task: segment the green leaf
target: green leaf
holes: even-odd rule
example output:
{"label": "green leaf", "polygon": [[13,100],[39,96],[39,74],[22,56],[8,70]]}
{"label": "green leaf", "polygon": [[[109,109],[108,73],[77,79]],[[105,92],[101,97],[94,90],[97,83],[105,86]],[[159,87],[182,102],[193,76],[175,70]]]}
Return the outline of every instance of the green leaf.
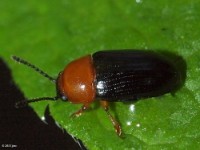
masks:
{"label": "green leaf", "polygon": [[[121,103],[115,103],[111,104],[111,112],[121,123],[125,138],[119,138],[115,133],[112,125],[106,114],[100,107],[96,101],[90,110],[78,118],[71,118],[70,115],[82,106],[61,102],[54,103],[50,102],[50,109],[51,113],[58,123],[71,134],[81,139],[88,149],[95,150],[120,149],[196,149],[200,148],[200,83],[200,32],[199,28],[200,24],[200,6],[198,1],[194,0],[172,0],[152,1],[138,0],[132,1],[128,0],[118,1],[97,0],[93,1],[89,0],[80,1],[76,0],[71,1],[67,0],[60,1],[46,0],[42,1],[36,0],[28,0],[12,1],[0,0],[0,54],[8,63],[12,69],[15,80],[24,93],[26,97],[30,98],[55,95],[55,89],[54,85],[31,70],[21,66],[17,65],[10,59],[10,55],[16,55],[28,60],[50,74],[56,77],[59,72],[64,69],[65,65],[71,61],[84,55],[105,49],[147,49],[158,51],[165,50],[179,55],[183,57],[187,64],[187,77],[184,86],[176,92],[175,97],[168,94],[162,96],[158,98],[150,98],[146,100],[141,100],[128,105]],[[31,104],[40,117],[44,114],[44,110],[48,102],[40,102]]]}

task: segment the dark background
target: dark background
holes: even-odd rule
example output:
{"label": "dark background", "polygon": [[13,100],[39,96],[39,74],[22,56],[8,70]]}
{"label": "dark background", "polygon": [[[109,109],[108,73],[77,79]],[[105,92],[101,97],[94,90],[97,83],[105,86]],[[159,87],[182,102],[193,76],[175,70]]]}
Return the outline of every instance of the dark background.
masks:
{"label": "dark background", "polygon": [[87,149],[83,145],[81,141],[70,135],[63,129],[59,128],[55,123],[54,119],[51,116],[49,112],[49,108],[47,105],[45,112],[45,122],[40,119],[36,114],[31,107],[27,107],[18,109],[15,108],[15,103],[19,100],[25,99],[23,94],[20,90],[15,84],[12,78],[12,71],[8,67],[4,61],[0,57],[0,145],[0,150],[4,147],[16,147],[20,149],[48,149],[61,150],[63,149],[68,150],[68,149],[72,150]]}

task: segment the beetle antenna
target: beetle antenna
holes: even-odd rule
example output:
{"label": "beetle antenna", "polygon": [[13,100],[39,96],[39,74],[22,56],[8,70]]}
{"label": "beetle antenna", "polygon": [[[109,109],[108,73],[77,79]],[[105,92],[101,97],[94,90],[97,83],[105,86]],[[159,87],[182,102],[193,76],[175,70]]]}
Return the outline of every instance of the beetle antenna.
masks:
{"label": "beetle antenna", "polygon": [[47,100],[54,101],[58,99],[60,97],[55,96],[57,97],[44,97],[31,99],[27,100],[23,100],[16,103],[15,106],[17,108],[25,107],[26,106],[30,103],[35,102]]}
{"label": "beetle antenna", "polygon": [[23,59],[16,56],[12,56],[12,59],[15,61],[25,65],[26,66],[30,68],[31,68],[37,72],[41,75],[45,77],[51,81],[54,82],[56,82],[56,79],[50,76],[46,73],[34,65],[25,60],[23,60]]}

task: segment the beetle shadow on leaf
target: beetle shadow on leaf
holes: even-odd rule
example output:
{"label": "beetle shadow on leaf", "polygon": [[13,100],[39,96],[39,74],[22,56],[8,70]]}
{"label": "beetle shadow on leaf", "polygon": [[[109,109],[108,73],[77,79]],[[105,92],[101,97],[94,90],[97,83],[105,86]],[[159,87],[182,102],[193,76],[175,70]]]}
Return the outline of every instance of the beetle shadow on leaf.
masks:
{"label": "beetle shadow on leaf", "polygon": [[[114,102],[110,102],[109,105],[109,110],[108,111],[113,113],[110,114],[114,114],[112,116],[117,120],[115,121],[119,121],[119,117],[116,109],[116,103]],[[106,117],[106,115],[107,115],[104,109],[101,105],[99,100],[95,102],[94,103],[92,110],[93,111],[100,108],[101,109],[104,111]]]}

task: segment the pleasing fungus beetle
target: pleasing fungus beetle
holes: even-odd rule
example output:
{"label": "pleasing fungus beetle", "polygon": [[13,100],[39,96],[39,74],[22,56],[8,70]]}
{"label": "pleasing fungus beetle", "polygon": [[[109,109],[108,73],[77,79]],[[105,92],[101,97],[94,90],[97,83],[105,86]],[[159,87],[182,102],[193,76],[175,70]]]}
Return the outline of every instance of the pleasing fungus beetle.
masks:
{"label": "pleasing fungus beetle", "polygon": [[113,51],[101,51],[97,52],[92,55],[85,56],[73,61],[67,65],[63,71],[59,73],[57,79],[55,79],[44,72],[38,68],[26,61],[18,57],[14,56],[12,58],[16,61],[25,65],[33,69],[38,72],[45,77],[52,81],[56,83],[57,93],[56,97],[45,97],[26,100],[21,101],[16,104],[17,107],[23,106],[29,103],[44,100],[53,100],[61,99],[65,101],[69,101],[73,103],[79,103],[83,104],[82,108],[72,115],[79,116],[85,110],[89,108],[90,105],[95,99],[100,100],[101,104],[107,113],[116,131],[119,136],[121,135],[121,128],[118,122],[111,115],[108,110],[108,102],[114,102],[121,101],[123,102],[136,100],[142,98],[153,97],[161,95],[167,93],[172,92],[178,86],[181,79],[181,74],[171,61],[170,61],[165,57],[157,53],[151,51],[135,50],[115,50]]}

